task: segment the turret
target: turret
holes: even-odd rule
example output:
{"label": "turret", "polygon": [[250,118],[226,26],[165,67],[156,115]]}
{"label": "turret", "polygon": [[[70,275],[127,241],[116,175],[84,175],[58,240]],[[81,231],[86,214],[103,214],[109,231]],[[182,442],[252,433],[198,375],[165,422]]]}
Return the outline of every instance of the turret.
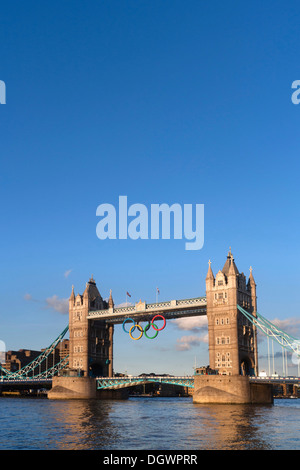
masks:
{"label": "turret", "polygon": [[211,266],[211,262],[209,259],[209,266],[206,278],[206,290],[208,290],[212,288],[214,286],[215,280]]}
{"label": "turret", "polygon": [[231,249],[230,251],[229,266],[227,277],[228,275],[228,283],[229,287],[237,287],[237,277],[239,274],[239,272],[235,264],[234,259],[231,253]]}
{"label": "turret", "polygon": [[69,309],[72,309],[74,305],[75,301],[74,285],[72,285],[72,290],[69,300]]}
{"label": "turret", "polygon": [[110,308],[114,308],[114,302],[112,296],[112,292],[110,289],[110,294],[108,302],[108,307]]}

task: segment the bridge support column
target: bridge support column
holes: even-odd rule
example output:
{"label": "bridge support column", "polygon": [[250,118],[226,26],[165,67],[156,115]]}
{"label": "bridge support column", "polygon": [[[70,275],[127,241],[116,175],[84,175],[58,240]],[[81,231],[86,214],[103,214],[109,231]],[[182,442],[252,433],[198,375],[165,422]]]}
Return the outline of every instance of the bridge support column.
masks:
{"label": "bridge support column", "polygon": [[87,399],[124,399],[128,398],[128,392],[126,389],[118,390],[97,390],[96,379],[88,377],[72,377],[53,377],[52,386],[51,390],[48,393],[48,399]]}
{"label": "bridge support column", "polygon": [[272,386],[268,384],[261,384],[251,383],[248,377],[241,376],[201,375],[194,377],[194,387],[193,402],[201,404],[214,404],[219,403],[226,404],[246,404],[251,403],[272,404],[273,402]]}

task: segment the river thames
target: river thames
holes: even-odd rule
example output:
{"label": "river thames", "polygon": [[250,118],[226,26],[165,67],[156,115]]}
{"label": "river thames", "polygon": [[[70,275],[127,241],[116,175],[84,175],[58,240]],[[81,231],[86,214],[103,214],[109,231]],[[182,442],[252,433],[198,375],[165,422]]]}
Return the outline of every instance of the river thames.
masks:
{"label": "river thames", "polygon": [[106,400],[102,401],[93,400],[54,401],[43,398],[16,398],[0,397],[0,450],[7,450],[173,450],[300,450],[300,399],[275,399],[274,405],[194,405],[191,398],[136,397],[121,401]]}

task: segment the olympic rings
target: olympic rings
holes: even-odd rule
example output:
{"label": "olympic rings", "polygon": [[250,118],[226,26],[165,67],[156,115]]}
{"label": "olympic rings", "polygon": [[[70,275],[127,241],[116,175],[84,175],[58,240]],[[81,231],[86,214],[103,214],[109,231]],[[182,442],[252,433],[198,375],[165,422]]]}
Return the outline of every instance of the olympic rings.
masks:
{"label": "olympic rings", "polygon": [[122,326],[125,333],[129,333],[130,332],[126,330],[125,328],[125,324],[129,319],[133,324],[135,327],[135,323],[136,324],[134,320],[130,318],[126,318],[123,322]]}
{"label": "olympic rings", "polygon": [[[164,329],[166,325],[166,319],[161,315],[155,315],[152,320],[151,323],[153,327],[156,331],[160,331]],[[158,317],[162,318],[164,322],[163,326],[159,329],[155,328],[153,322],[155,318],[156,318]]]}
{"label": "olympic rings", "polygon": [[[143,335],[143,328],[138,324],[131,326],[130,330],[129,331],[130,338],[134,340],[139,340]],[[134,338],[131,333],[135,328],[136,328],[140,329],[141,333],[140,334],[137,338]]]}
{"label": "olympic rings", "polygon": [[[144,335],[145,335],[147,339],[152,339],[156,338],[157,334],[158,336],[158,331],[156,325],[151,322],[151,324],[149,321],[148,325],[146,325],[143,331],[144,331]],[[156,330],[154,336],[148,336],[146,332],[149,330],[150,326],[154,326],[152,327]]]}
{"label": "olympic rings", "polygon": [[[165,328],[166,324],[166,318],[161,315],[155,315],[150,322],[149,320],[148,323],[144,328],[140,325],[139,326],[139,322],[135,322],[132,318],[128,318],[124,319],[122,326],[125,333],[129,334],[129,335],[131,339],[136,341],[142,338],[143,334],[148,339],[155,339],[157,336],[159,331],[163,330]],[[164,323],[162,327],[158,328],[156,324],[155,325],[154,320],[159,318],[162,319]],[[154,335],[152,336],[148,335],[147,333],[151,326],[152,326],[155,331]],[[132,322],[133,325],[129,328],[129,331],[126,330],[125,325],[128,321]],[[133,337],[132,333],[134,332],[136,328],[138,329],[140,333],[137,337]]]}

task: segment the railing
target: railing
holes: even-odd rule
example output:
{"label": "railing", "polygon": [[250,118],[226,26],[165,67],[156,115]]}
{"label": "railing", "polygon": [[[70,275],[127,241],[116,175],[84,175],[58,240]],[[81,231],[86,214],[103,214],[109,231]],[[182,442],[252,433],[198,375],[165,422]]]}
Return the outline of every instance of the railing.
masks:
{"label": "railing", "polygon": [[108,318],[124,317],[128,314],[138,314],[145,313],[147,314],[154,311],[163,312],[174,312],[186,309],[199,307],[203,308],[206,307],[206,297],[199,297],[188,299],[174,300],[156,303],[147,304],[144,302],[140,302],[130,306],[117,307],[103,310],[89,311],[88,318],[99,318],[103,317]]}
{"label": "railing", "polygon": [[0,377],[0,384],[10,384],[8,385],[15,384],[51,384],[52,382],[52,377],[45,377],[41,378],[40,376],[39,378],[33,377],[29,377],[15,378],[11,379],[4,377]]}
{"label": "railing", "polygon": [[277,376],[279,377],[269,376],[264,377],[256,376],[251,376],[253,377],[249,377],[250,382],[260,383],[283,384],[299,384],[300,386],[300,378],[298,377],[285,377]]}
{"label": "railing", "polygon": [[125,377],[101,377],[96,379],[97,385],[97,389],[116,389],[134,386],[143,384],[149,382],[161,383],[182,386],[192,388],[194,387],[194,376],[127,376]]}

